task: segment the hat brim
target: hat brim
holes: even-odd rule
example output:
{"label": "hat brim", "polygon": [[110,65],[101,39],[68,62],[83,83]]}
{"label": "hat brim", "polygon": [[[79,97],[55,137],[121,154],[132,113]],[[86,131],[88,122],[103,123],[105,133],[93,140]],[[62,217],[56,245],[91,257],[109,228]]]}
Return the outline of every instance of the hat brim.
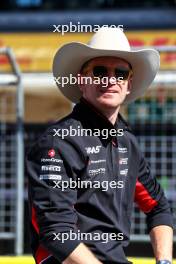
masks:
{"label": "hat brim", "polygon": [[[59,78],[67,77],[69,78],[70,74],[76,77],[84,63],[92,58],[106,56],[111,56],[121,58],[127,61],[131,64],[133,72],[132,85],[130,94],[125,99],[124,103],[129,103],[133,101],[144,94],[146,90],[150,85],[154,79],[159,69],[160,63],[159,54],[156,50],[152,49],[145,49],[128,51],[100,49],[96,49],[89,46],[85,44],[77,42],[71,42],[61,47],[56,53],[54,57],[53,64],[53,74],[55,78],[61,77]],[[82,95],[80,90],[77,84],[65,84],[63,87],[57,83],[58,87],[65,97],[66,96],[70,101],[77,103]]]}

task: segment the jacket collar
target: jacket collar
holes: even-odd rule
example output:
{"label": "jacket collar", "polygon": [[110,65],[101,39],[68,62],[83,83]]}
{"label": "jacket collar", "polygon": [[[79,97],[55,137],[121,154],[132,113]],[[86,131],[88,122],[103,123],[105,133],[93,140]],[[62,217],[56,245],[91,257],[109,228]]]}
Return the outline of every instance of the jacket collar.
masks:
{"label": "jacket collar", "polygon": [[130,129],[127,123],[123,118],[120,113],[119,113],[116,121],[114,125],[103,115],[91,104],[86,100],[83,98],[81,98],[79,103],[77,104],[76,105],[73,110],[73,114],[76,114],[76,116],[85,126],[85,127],[101,129],[107,128],[108,129],[117,129],[121,128],[124,130],[130,130]]}

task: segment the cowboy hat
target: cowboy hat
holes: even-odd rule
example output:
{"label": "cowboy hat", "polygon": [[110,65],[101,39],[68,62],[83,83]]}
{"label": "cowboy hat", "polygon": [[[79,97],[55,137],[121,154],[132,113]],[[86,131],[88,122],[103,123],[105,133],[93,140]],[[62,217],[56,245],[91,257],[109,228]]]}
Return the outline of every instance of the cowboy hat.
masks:
{"label": "cowboy hat", "polygon": [[[95,33],[91,39],[88,44],[78,42],[74,42],[68,43],[62,46],[56,53],[54,57],[53,64],[53,74],[55,78],[60,77],[61,81],[63,77],[69,78],[71,75],[76,77],[80,70],[83,64],[89,60],[96,57],[109,56],[117,57],[125,60],[131,64],[133,72],[131,91],[129,95],[128,94],[124,102],[124,103],[128,103],[133,101],[137,98],[143,95],[145,91],[150,85],[154,79],[156,75],[159,68],[160,62],[159,54],[156,50],[152,49],[131,50],[128,40],[122,30],[118,28],[102,27]],[[78,85],[69,83],[63,86],[63,87],[56,82],[59,88],[64,95],[70,100],[75,103],[77,103],[82,95]]]}

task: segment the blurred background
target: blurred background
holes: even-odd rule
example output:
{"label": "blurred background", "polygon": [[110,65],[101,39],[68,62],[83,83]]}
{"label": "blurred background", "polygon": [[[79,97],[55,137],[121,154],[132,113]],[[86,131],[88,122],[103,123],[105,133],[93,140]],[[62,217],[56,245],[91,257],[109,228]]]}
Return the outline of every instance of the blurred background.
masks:
{"label": "blurred background", "polygon": [[[176,224],[176,0],[88,0],[0,0],[0,7],[0,255],[22,255],[31,253],[29,239],[27,193],[26,189],[27,181],[25,174],[24,161],[26,153],[37,138],[46,128],[50,123],[62,117],[70,112],[72,108],[70,102],[63,97],[56,87],[51,74],[53,57],[58,47],[67,42],[76,41],[87,42],[93,33],[79,32],[62,34],[54,30],[54,25],[67,25],[71,22],[76,25],[122,25],[133,48],[154,47],[161,53],[161,65],[160,70],[153,84],[144,97],[129,105],[122,108],[122,113],[130,123],[149,162],[153,173],[159,180],[171,205],[174,216],[174,224]],[[134,206],[132,225],[131,245],[126,250],[128,256],[143,257],[152,257],[152,250],[147,233],[145,215]],[[5,263],[0,258],[0,263]],[[176,246],[174,241],[174,251]],[[176,233],[174,238],[176,242]]]}

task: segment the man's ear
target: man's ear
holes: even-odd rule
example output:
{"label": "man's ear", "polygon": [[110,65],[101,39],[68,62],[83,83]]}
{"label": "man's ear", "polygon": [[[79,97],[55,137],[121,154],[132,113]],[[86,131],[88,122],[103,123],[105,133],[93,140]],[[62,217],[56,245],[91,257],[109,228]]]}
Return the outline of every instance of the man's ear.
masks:
{"label": "man's ear", "polygon": [[78,84],[78,86],[81,92],[83,92],[82,85],[80,84]]}
{"label": "man's ear", "polygon": [[[81,92],[83,91],[83,85],[81,81],[79,84],[78,82],[78,86]],[[77,79],[82,77],[83,76],[80,72],[79,74],[77,74],[76,78],[77,76]]]}
{"label": "man's ear", "polygon": [[82,73],[78,73],[77,76],[77,80],[78,78],[80,82],[77,83],[79,84],[77,84],[81,92],[84,92],[85,89],[84,88],[86,87],[85,78],[83,78],[83,77],[87,76]]}

